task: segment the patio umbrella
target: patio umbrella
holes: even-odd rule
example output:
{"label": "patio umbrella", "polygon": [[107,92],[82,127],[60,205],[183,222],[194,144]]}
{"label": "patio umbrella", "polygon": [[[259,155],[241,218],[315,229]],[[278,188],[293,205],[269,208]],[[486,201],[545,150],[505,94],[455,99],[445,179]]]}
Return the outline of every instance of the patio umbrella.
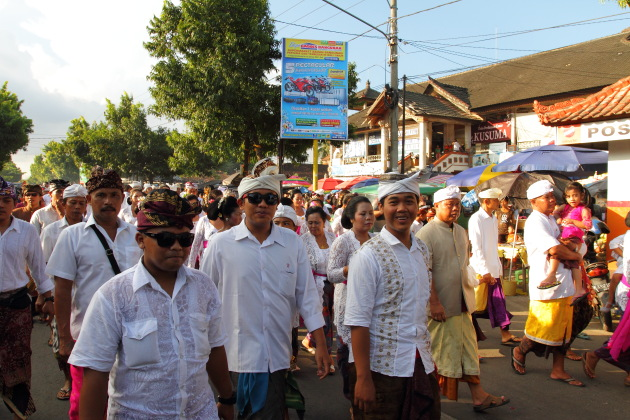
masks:
{"label": "patio umbrella", "polygon": [[370,178],[359,182],[352,186],[351,188],[354,193],[355,189],[356,189],[378,184],[378,178]]}
{"label": "patio umbrella", "polygon": [[548,145],[531,148],[520,152],[498,164],[491,170],[495,172],[522,171],[553,171],[574,172],[580,170],[600,170],[604,169],[608,161],[608,152],[599,150],[573,147],[569,146]]}
{"label": "patio umbrella", "polygon": [[337,185],[343,182],[343,180],[331,178],[324,178],[326,179],[322,179],[318,180],[318,189],[322,189],[326,191],[329,191],[335,189]]}
{"label": "patio umbrella", "polygon": [[429,178],[426,182],[427,184],[443,186],[449,179],[453,177],[453,174],[440,174]]}
{"label": "patio umbrella", "polygon": [[503,174],[508,172],[492,172],[492,168],[496,165],[494,164],[478,166],[463,171],[446,180],[446,186],[452,185],[460,187],[473,187],[480,183],[482,183],[496,176]]}
{"label": "patio umbrella", "polygon": [[282,182],[282,186],[285,187],[299,187],[303,186],[307,187],[311,186],[311,183],[304,179],[300,178],[296,176],[292,176]]}
{"label": "patio umbrella", "polygon": [[498,188],[502,190],[502,197],[509,197],[515,206],[520,209],[531,208],[526,192],[530,185],[540,180],[549,180],[554,187],[554,194],[558,203],[563,202],[563,194],[565,187],[572,181],[567,177],[558,173],[540,173],[523,172],[519,173],[509,173],[497,176],[483,183],[476,186],[474,190],[477,194],[484,190],[491,188]]}
{"label": "patio umbrella", "polygon": [[593,197],[600,193],[604,193],[607,192],[608,186],[608,181],[607,183],[608,178],[603,179],[592,183],[585,187]]}
{"label": "patio umbrella", "polygon": [[349,180],[345,181],[337,185],[336,189],[344,190],[342,189],[348,189],[353,186],[357,183],[364,180],[372,178],[373,177],[365,176],[359,176]]}

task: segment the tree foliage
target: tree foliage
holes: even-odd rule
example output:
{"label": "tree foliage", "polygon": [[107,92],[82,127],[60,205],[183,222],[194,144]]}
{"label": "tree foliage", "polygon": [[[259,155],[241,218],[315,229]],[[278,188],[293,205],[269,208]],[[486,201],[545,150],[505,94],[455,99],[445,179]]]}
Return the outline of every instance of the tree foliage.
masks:
{"label": "tree foliage", "polygon": [[[625,8],[630,7],[630,0],[613,0],[617,2],[620,8]],[[612,1],[610,0],[600,0],[602,3],[606,1]]]}
{"label": "tree foliage", "polygon": [[[281,55],[266,0],[208,0],[204,1],[182,0],[180,5],[175,5],[170,1],[165,2],[161,15],[150,22],[149,30],[150,40],[144,46],[157,61],[148,78],[156,85],[150,89],[156,103],[153,111],[160,115],[185,121],[192,137],[172,137],[169,144],[179,150],[179,140],[185,141],[181,150],[184,160],[201,153],[213,158],[218,163],[228,160],[241,160],[248,166],[251,152],[255,150],[258,157],[276,153],[279,128],[279,87],[268,82],[268,74],[275,70],[273,60],[279,59]],[[300,154],[299,148],[291,151]]]}
{"label": "tree foliage", "polygon": [[5,82],[0,90],[0,169],[11,160],[11,155],[20,150],[26,150],[29,140],[28,135],[33,132],[33,125],[32,120],[26,117],[22,112],[21,107],[24,101],[18,99],[17,95],[11,92],[7,88],[8,82]]}
{"label": "tree foliage", "polygon": [[0,176],[2,176],[5,181],[12,182],[20,182],[24,173],[12,160],[9,160],[0,171]]}

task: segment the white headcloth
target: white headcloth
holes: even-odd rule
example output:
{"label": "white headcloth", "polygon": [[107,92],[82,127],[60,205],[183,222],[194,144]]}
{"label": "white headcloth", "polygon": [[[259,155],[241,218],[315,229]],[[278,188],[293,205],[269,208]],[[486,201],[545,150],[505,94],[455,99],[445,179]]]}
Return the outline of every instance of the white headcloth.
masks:
{"label": "white headcloth", "polygon": [[546,194],[553,191],[553,187],[550,181],[546,180],[541,180],[536,182],[529,186],[527,190],[527,198],[531,200]]}
{"label": "white headcloth", "polygon": [[244,178],[241,182],[238,188],[238,194],[239,198],[244,196],[243,195],[248,192],[257,189],[268,189],[276,192],[280,197],[281,193],[281,181],[285,180],[286,176],[283,174],[278,174],[276,175],[266,175],[260,176],[256,178]]}
{"label": "white headcloth", "polygon": [[434,193],[433,200],[434,204],[448,199],[461,199],[461,192],[457,186],[451,185],[439,190]]}
{"label": "white headcloth", "polygon": [[138,181],[134,181],[129,184],[132,189],[140,189],[142,186],[142,184]]}
{"label": "white headcloth", "polygon": [[72,197],[81,197],[85,198],[88,194],[88,192],[86,188],[80,184],[73,184],[64,189],[63,196],[64,199]]}
{"label": "white headcloth", "polygon": [[379,201],[383,198],[392,194],[405,193],[412,193],[420,197],[419,185],[419,181],[418,179],[420,172],[417,172],[409,177],[401,180],[379,180],[378,193],[377,191]]}
{"label": "white headcloth", "polygon": [[287,218],[293,221],[293,222],[296,227],[298,223],[297,220],[297,216],[295,210],[290,206],[286,206],[282,204],[279,204],[276,211],[274,215],[274,219],[279,218]]}
{"label": "white headcloth", "polygon": [[480,192],[478,195],[478,198],[483,199],[498,199],[500,198],[502,194],[502,190],[498,188],[491,188]]}

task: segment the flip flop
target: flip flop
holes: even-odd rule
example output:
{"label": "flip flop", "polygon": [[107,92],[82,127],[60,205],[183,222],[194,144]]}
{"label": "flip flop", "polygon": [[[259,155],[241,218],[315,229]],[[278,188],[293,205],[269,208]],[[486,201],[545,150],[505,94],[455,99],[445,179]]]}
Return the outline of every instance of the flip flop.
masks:
{"label": "flip flop", "polygon": [[548,284],[542,285],[537,286],[537,288],[541,290],[545,290],[553,288],[558,286],[562,283],[560,281],[556,281],[556,282]]}
{"label": "flip flop", "polygon": [[67,400],[70,398],[71,390],[72,389],[68,389],[60,388],[56,395],[56,398],[60,400]]}
{"label": "flip flop", "polygon": [[514,347],[520,343],[521,341],[521,339],[517,337],[513,336],[510,337],[510,338],[504,341],[501,341],[501,345],[502,345],[510,347]]}
{"label": "flip flop", "polygon": [[473,405],[473,410],[476,412],[482,412],[488,409],[499,407],[504,405],[510,402],[510,398],[491,396],[493,395],[488,395],[482,403],[477,405]]}
{"label": "flip flop", "polygon": [[583,360],[582,356],[578,355],[579,354],[572,352],[570,354],[568,350],[565,356],[568,359],[574,361],[579,361]]}
{"label": "flip flop", "polygon": [[582,364],[583,370],[587,377],[591,378],[589,379],[594,379],[596,376],[594,371],[588,366],[587,361],[587,352],[585,352],[582,356]]}
{"label": "flip flop", "polygon": [[524,375],[527,373],[518,371],[514,365],[514,363],[515,363],[524,369],[525,369],[525,363],[520,361],[516,359],[514,355],[515,347],[511,349],[511,367],[514,372],[519,375]]}
{"label": "flip flop", "polygon": [[[585,387],[585,384],[584,384],[580,381],[574,378],[570,377],[568,378],[549,378],[551,379],[558,382],[565,383],[568,385],[578,387]],[[573,384],[570,382],[577,382],[577,384]]]}

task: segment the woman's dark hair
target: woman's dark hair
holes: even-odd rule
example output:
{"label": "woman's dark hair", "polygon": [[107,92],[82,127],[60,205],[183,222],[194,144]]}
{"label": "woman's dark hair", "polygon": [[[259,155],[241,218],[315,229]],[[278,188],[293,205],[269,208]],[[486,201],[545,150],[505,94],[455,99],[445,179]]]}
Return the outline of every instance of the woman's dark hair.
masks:
{"label": "woman's dark hair", "polygon": [[360,203],[366,203],[371,206],[371,202],[367,197],[363,196],[356,196],[351,198],[343,212],[341,218],[341,224],[343,228],[348,229],[352,229],[353,225],[351,221],[356,213],[358,207]]}
{"label": "woman's dark hair", "polygon": [[296,189],[291,190],[290,194],[290,198],[293,200],[296,194],[300,194],[303,195],[303,194],[301,190],[296,188]]}
{"label": "woman's dark hair", "polygon": [[223,192],[222,191],[217,189],[214,189],[209,192],[210,199],[211,198],[217,200],[221,198],[223,196]]}
{"label": "woman's dark hair", "polygon": [[342,205],[346,205],[347,206],[350,201],[354,198],[358,196],[358,194],[354,193],[348,193],[344,195],[342,201]]}
{"label": "woman's dark hair", "polygon": [[287,197],[282,197],[280,200],[280,204],[285,205],[283,206],[288,206],[293,207],[294,204],[292,199]]}
{"label": "woman's dark hair", "polygon": [[326,215],[324,211],[321,207],[314,206],[307,208],[305,215],[305,219],[308,220],[308,217],[313,214],[318,214],[321,218],[324,223],[327,219]]}
{"label": "woman's dark hair", "polygon": [[586,207],[591,207],[592,203],[592,199],[590,194],[586,188],[582,184],[578,182],[570,182],[564,189],[563,195],[566,202],[566,196],[569,191],[573,190],[577,191],[584,196],[582,204]]}
{"label": "woman's dark hair", "polygon": [[316,202],[320,204],[320,207],[323,207],[324,205],[323,201],[319,199],[315,198],[316,199],[312,199],[309,204],[309,207],[311,207],[311,203]]}
{"label": "woman's dark hair", "polygon": [[220,199],[214,201],[208,205],[208,210],[207,214],[209,219],[214,221],[220,218],[224,220],[229,218],[234,211],[239,207],[237,203],[237,199],[231,196],[227,196]]}

